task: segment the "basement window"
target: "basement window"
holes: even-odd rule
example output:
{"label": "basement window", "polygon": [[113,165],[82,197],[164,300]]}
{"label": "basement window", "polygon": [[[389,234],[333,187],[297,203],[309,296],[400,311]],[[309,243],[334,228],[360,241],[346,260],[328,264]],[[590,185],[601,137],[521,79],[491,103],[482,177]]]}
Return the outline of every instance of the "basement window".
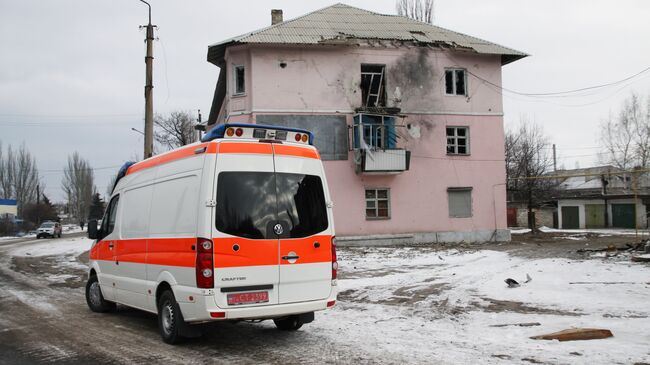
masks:
{"label": "basement window", "polygon": [[445,91],[447,95],[460,95],[464,96],[467,95],[466,90],[466,86],[467,82],[465,69],[445,69]]}
{"label": "basement window", "polygon": [[385,93],[385,65],[369,64],[361,64],[361,84],[360,84],[362,99],[362,105],[365,107],[384,107],[386,98]]}
{"label": "basement window", "polygon": [[469,127],[446,127],[447,149],[447,155],[469,155]]}
{"label": "basement window", "polygon": [[233,65],[234,83],[234,95],[243,95],[245,92],[245,69],[243,65],[235,65],[234,67]]}
{"label": "basement window", "polygon": [[389,189],[376,189],[365,189],[366,211],[366,220],[383,219],[390,219],[390,193]]}
{"label": "basement window", "polygon": [[447,190],[448,194],[448,198],[449,218],[467,218],[472,217],[472,200],[471,196],[472,188],[470,187],[449,187]]}

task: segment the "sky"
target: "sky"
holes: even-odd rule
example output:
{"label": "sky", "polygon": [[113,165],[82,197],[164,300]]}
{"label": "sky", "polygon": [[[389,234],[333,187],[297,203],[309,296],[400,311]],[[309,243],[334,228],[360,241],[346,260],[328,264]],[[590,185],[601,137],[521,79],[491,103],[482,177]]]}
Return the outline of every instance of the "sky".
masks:
{"label": "sky", "polygon": [[[138,28],[147,22],[147,7],[137,0],[24,0],[18,1],[0,0],[0,140],[4,146],[25,144],[36,158],[45,192],[53,200],[59,202],[65,199],[60,185],[67,157],[77,150],[95,169],[97,190],[104,195],[109,180],[123,162],[142,155],[143,137],[130,128],[142,130],[144,122],[144,31]],[[546,93],[570,90],[622,80],[650,67],[650,20],[650,2],[642,0],[601,1],[597,0],[435,0],[434,24],[523,51],[531,56],[503,67],[503,88],[522,93]],[[207,45],[270,25],[270,9],[283,9],[285,20],[331,5],[332,1],[261,0],[244,1],[191,0],[185,1],[151,0],[153,23],[158,26],[154,48],[154,111],[163,114],[176,110],[200,111],[206,119],[220,69],[206,61]],[[535,98],[504,91],[505,128],[514,128],[523,118],[541,125],[552,143],[557,145],[559,167],[587,167],[598,163],[598,126],[611,114],[615,114],[623,101],[633,92],[650,96],[650,75],[650,70],[622,84],[596,91],[585,97]],[[347,0],[346,4],[381,13],[395,14],[395,0]]]}

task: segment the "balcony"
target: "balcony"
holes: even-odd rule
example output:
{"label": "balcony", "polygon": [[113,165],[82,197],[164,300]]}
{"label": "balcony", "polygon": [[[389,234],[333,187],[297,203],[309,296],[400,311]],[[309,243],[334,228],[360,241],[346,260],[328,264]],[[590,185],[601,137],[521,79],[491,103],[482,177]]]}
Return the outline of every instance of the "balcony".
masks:
{"label": "balcony", "polygon": [[395,119],[395,115],[376,115],[361,113],[354,116],[354,124],[352,129],[356,168],[357,173],[372,174],[397,174],[408,170],[410,162],[410,152],[405,149],[397,147],[397,142],[400,137],[396,130]]}
{"label": "balcony", "polygon": [[369,150],[359,149],[360,160],[359,163],[360,172],[364,173],[387,174],[397,174],[409,170],[410,160],[410,151],[403,149]]}

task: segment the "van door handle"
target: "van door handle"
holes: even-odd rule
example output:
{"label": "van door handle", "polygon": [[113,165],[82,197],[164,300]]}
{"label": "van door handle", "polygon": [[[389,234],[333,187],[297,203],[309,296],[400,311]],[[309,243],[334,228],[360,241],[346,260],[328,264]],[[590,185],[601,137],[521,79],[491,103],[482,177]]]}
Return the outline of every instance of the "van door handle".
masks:
{"label": "van door handle", "polygon": [[114,246],[113,242],[109,242],[108,247],[111,251],[112,250]]}
{"label": "van door handle", "polygon": [[295,260],[299,259],[299,256],[295,255],[291,255],[293,256],[282,256],[282,260],[291,260],[295,259]]}

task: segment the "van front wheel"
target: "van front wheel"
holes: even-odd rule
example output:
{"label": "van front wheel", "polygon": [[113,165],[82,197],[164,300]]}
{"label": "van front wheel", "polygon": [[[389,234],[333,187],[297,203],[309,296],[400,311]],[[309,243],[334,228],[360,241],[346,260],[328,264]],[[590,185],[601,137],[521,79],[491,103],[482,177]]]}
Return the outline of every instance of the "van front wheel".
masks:
{"label": "van front wheel", "polygon": [[103,313],[115,310],[117,304],[105,300],[101,292],[100,284],[96,275],[92,275],[88,280],[86,286],[86,299],[88,307],[94,312]]}
{"label": "van front wheel", "polygon": [[273,320],[277,328],[284,331],[293,331],[297,330],[302,327],[303,323],[299,315],[293,315],[287,317]]}
{"label": "van front wheel", "polygon": [[158,309],[158,321],[160,334],[164,342],[170,344],[176,344],[182,339],[180,332],[181,321],[183,321],[179,306],[175,299],[173,294],[170,290],[166,290],[160,297]]}

